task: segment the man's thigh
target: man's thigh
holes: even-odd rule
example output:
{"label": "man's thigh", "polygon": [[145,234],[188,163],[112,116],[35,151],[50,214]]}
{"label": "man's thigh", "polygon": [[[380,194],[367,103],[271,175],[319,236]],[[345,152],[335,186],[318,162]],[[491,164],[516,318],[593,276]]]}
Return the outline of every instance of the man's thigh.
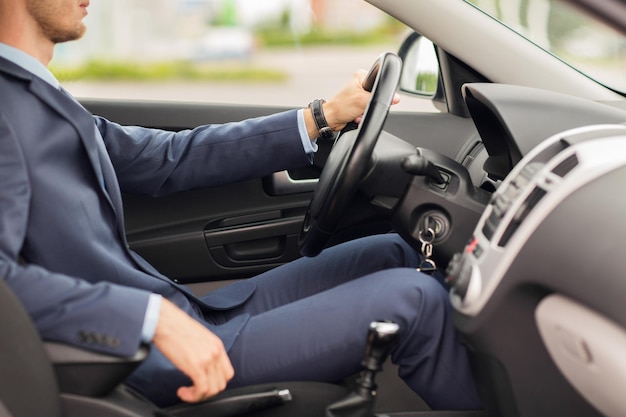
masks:
{"label": "man's thigh", "polygon": [[376,272],[253,316],[241,332],[229,353],[235,370],[235,378],[230,385],[235,386],[284,380],[336,381],[360,371],[369,325],[372,321],[389,320],[399,324],[401,334],[414,331],[416,322],[426,315],[429,320],[421,320],[420,331],[427,341],[429,334],[440,334],[444,318],[435,315],[444,315],[447,296],[445,289],[432,277],[416,272],[414,268],[395,268]]}
{"label": "man's thigh", "polygon": [[415,268],[419,262],[418,254],[396,234],[382,234],[354,240],[327,249],[315,258],[301,258],[250,279],[256,283],[257,289],[252,297],[243,305],[234,309],[214,315],[210,320],[217,323],[223,323],[241,314],[256,315],[330,289],[366,275],[386,269],[402,267]]}

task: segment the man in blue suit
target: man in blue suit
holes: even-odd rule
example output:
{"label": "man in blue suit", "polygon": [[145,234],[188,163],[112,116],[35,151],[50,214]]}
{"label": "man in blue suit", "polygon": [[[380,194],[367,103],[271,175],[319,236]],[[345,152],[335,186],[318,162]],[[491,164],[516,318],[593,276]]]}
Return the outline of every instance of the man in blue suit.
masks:
{"label": "man in blue suit", "polygon": [[[398,322],[402,333],[391,355],[403,379],[434,408],[480,408],[464,348],[458,341],[451,319],[446,289],[435,279],[414,271],[420,257],[396,235],[370,237],[334,247],[315,258],[302,259],[200,297],[160,274],[127,246],[120,191],[160,195],[260,176],[310,163],[318,131],[310,109],[300,109],[231,124],[203,126],[178,133],[120,125],[92,115],[62,89],[46,67],[52,57],[55,44],[80,38],[85,30],[82,20],[87,12],[88,0],[0,0],[0,274],[28,310],[43,338],[118,355],[131,355],[143,341],[156,347],[126,383],[159,405],[204,400],[227,387],[282,380],[336,381],[359,370],[368,323],[383,318]],[[329,127],[336,132],[363,113],[370,94],[361,87],[365,72],[360,70],[337,95],[322,105]]]}

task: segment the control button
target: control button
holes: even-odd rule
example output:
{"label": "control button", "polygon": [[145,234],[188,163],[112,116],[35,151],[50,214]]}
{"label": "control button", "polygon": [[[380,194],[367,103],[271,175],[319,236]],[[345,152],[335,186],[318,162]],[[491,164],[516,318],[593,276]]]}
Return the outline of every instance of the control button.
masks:
{"label": "control button", "polygon": [[472,249],[472,253],[476,258],[480,258],[480,257],[484,252],[483,248],[478,244],[477,243],[474,247],[473,251]]}
{"label": "control button", "polygon": [[452,258],[449,262],[445,272],[446,276],[445,281],[448,285],[453,286],[460,269],[462,254],[460,253],[455,253]]}
{"label": "control button", "polygon": [[472,270],[471,265],[467,264],[461,267],[456,279],[452,285],[454,292],[463,300],[465,299],[471,280],[472,276],[471,271]]}
{"label": "control button", "polygon": [[519,195],[520,194],[520,190],[517,186],[515,182],[511,182],[503,191],[502,196],[506,198],[509,202],[512,200],[516,199]]}
{"label": "control button", "polygon": [[528,178],[522,175],[519,175],[513,179],[511,183],[515,185],[518,189],[523,189],[527,186],[530,181]]}
{"label": "control button", "polygon": [[511,204],[512,198],[511,200],[508,196],[502,195],[498,195],[495,200],[494,203],[494,213],[501,217],[506,211],[510,206]]}
{"label": "control button", "polygon": [[467,262],[461,253],[456,253],[450,261],[446,270],[447,276],[445,280],[446,282],[463,301],[467,293],[472,276],[472,266],[471,262]]}
{"label": "control button", "polygon": [[529,179],[533,177],[544,165],[543,163],[537,162],[532,162],[525,165],[520,173],[520,174]]}
{"label": "control button", "polygon": [[484,225],[482,231],[484,235],[487,239],[491,239],[495,231],[500,223],[502,219],[502,215],[499,215],[494,206],[494,208],[486,220]]}
{"label": "control button", "polygon": [[478,239],[474,237],[468,244],[465,251],[467,253],[472,253],[475,247],[478,243]]}

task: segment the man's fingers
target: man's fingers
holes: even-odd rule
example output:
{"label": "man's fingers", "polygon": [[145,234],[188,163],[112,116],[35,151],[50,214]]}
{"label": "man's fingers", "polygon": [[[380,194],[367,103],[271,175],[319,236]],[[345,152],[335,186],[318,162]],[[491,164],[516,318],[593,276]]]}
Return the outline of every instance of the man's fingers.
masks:
{"label": "man's fingers", "polygon": [[227,382],[230,378],[218,370],[208,368],[205,372],[197,372],[190,377],[192,380],[192,386],[184,387],[180,387],[177,392],[177,394],[182,401],[189,402],[196,402],[205,400],[221,392],[226,388]]}
{"label": "man's fingers", "polygon": [[195,386],[189,387],[179,387],[177,391],[177,395],[183,402],[192,403],[198,402],[204,400],[205,398]]}
{"label": "man's fingers", "polygon": [[178,397],[184,402],[193,403],[206,400],[221,392],[225,387],[225,385],[219,388],[213,387],[201,387],[196,385],[186,387],[184,386],[178,388],[177,393]]}
{"label": "man's fingers", "polygon": [[208,398],[224,390],[228,382],[234,375],[234,371],[221,340],[203,326],[166,299],[162,301],[159,319],[153,340],[156,346],[179,370],[187,375],[192,381],[192,386],[178,388],[177,393],[180,399],[187,402],[197,402]]}
{"label": "man's fingers", "polygon": [[228,382],[234,375],[234,370],[228,357],[223,350],[218,350],[212,353],[206,352],[207,356],[200,361],[201,365],[194,368],[188,375],[192,381],[192,386],[179,388],[177,393],[180,399],[186,402],[195,402],[205,400],[219,393],[225,389]]}
{"label": "man's fingers", "polygon": [[200,390],[196,385],[188,387],[182,387],[178,388],[177,394],[181,401],[189,403],[194,403],[206,400],[212,397],[223,390],[214,390],[216,391],[209,390]]}

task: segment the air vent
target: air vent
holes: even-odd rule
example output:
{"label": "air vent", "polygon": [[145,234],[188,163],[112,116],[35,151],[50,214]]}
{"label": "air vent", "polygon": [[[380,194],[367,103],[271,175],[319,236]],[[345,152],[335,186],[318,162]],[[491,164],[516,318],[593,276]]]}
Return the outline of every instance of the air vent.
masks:
{"label": "air vent", "polygon": [[504,247],[527,216],[535,206],[547,193],[544,189],[536,186],[528,196],[521,206],[518,209],[502,236],[499,242],[499,246]]}
{"label": "air vent", "polygon": [[487,239],[491,239],[496,229],[510,208],[527,187],[534,175],[541,170],[544,164],[539,162],[531,162],[525,166],[517,176],[510,181],[508,185],[497,194],[495,196],[492,201],[492,211],[490,215],[486,220],[482,231]]}
{"label": "air vent", "polygon": [[559,177],[564,177],[577,166],[579,162],[577,157],[574,153],[557,165],[552,171],[555,174],[561,176]]}

